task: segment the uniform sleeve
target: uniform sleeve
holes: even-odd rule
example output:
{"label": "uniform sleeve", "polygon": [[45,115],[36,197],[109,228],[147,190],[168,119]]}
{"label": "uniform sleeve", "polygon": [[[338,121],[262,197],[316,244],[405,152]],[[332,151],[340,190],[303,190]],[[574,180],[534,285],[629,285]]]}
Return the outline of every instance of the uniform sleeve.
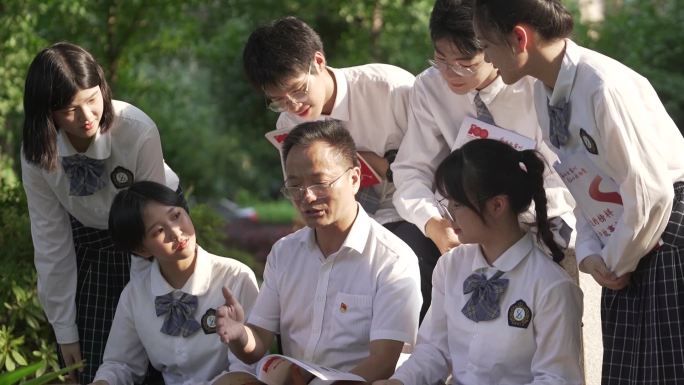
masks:
{"label": "uniform sleeve", "polygon": [[251,311],[247,319],[248,323],[262,328],[278,334],[280,329],[280,303],[278,287],[279,273],[276,262],[279,246],[278,242],[272,249],[268,256],[263,275],[263,282]]}
{"label": "uniform sleeve", "polygon": [[615,180],[619,186],[624,208],[615,230],[602,251],[602,256],[608,267],[619,276],[634,270],[642,257],[657,244],[668,222],[672,207],[674,194],[672,182],[667,167],[666,154],[659,150],[657,140],[663,140],[651,137],[649,127],[659,123],[653,113],[645,108],[645,102],[641,99],[658,98],[654,91],[644,93],[634,84],[621,85],[621,91],[606,89],[595,97],[596,123],[602,136],[603,147],[600,154],[609,168],[613,171]]}
{"label": "uniform sleeve", "polygon": [[105,380],[111,385],[125,385],[141,382],[147,371],[149,360],[144,347],[135,326],[133,302],[132,298],[133,292],[130,282],[122,293],[118,304],[104,353],[103,362],[96,373],[95,380]]}
{"label": "uniform sleeve", "polygon": [[37,272],[37,289],[40,302],[54,331],[58,344],[77,342],[79,338],[76,323],[76,310],[75,299],[77,280],[77,271],[76,258],[69,216],[43,177],[41,171],[38,167],[28,164],[22,154],[21,160],[23,185],[27,196],[32,238],[34,247],[34,261]]}
{"label": "uniform sleeve", "polygon": [[443,257],[438,262],[433,273],[432,284],[432,301],[419,330],[417,343],[410,357],[396,371],[392,378],[397,379],[406,385],[435,384],[448,376],[449,372],[448,334],[445,301],[445,262],[448,257]]}
{"label": "uniform sleeve", "polygon": [[531,367],[531,372],[534,379],[531,384],[539,385],[546,384],[558,384],[579,385],[583,383],[583,373],[580,366],[581,348],[582,292],[571,280],[564,280],[551,287],[541,296],[536,306],[536,312],[533,323],[537,348],[532,358]]}
{"label": "uniform sleeve", "polygon": [[141,139],[141,145],[138,151],[138,159],[135,176],[136,181],[152,181],[163,184],[166,184],[165,169],[159,133],[156,126],[149,130],[149,134],[145,137]]}
{"label": "uniform sleeve", "polygon": [[[245,266],[238,274],[238,282],[231,290],[235,294],[237,299],[242,306],[245,313],[247,319],[255,303],[259,290],[255,276],[252,270]],[[229,371],[245,371],[254,373],[256,365],[247,365],[241,361],[228,348]]]}
{"label": "uniform sleeve", "polygon": [[[409,106],[410,93],[414,84],[415,78],[412,74],[402,71],[402,76],[395,79],[394,87],[391,91],[390,96],[392,112],[394,117],[394,124],[398,129],[402,136],[406,133],[408,124],[408,119],[410,107]],[[389,148],[386,150],[394,149],[398,149],[398,143],[396,144],[388,143],[389,146],[394,148]]]}
{"label": "uniform sleeve", "polygon": [[576,207],[574,211],[576,222],[577,239],[575,245],[576,257],[578,265],[582,262],[582,260],[591,255],[601,255],[602,249],[602,245],[600,240],[594,231],[590,223],[586,219],[580,208]]}
{"label": "uniform sleeve", "polygon": [[434,174],[438,165],[449,154],[450,149],[440,131],[431,112],[429,103],[425,94],[424,87],[419,79],[411,91],[409,97],[409,113],[408,128],[400,146],[396,159],[392,166],[393,177],[396,189],[393,202],[399,214],[408,221],[414,224],[424,233],[427,221],[433,217],[441,217],[434,195]]}
{"label": "uniform sleeve", "polygon": [[[545,191],[547,196],[547,214],[549,218],[558,217],[562,217],[566,218],[571,215],[575,206],[575,201],[563,181],[552,166],[558,159],[557,155],[552,151],[544,141],[541,135],[541,131],[539,131],[539,136],[536,138],[537,142],[537,152],[544,158],[545,164],[544,178],[543,182]],[[575,222],[570,217],[566,222]]]}
{"label": "uniform sleeve", "polygon": [[373,301],[373,308],[370,335],[370,341],[384,339],[400,341],[413,345],[415,341],[418,327],[418,319],[422,302],[420,287],[420,279],[417,258],[407,245],[405,248],[400,249],[403,255],[398,255],[394,262],[384,267],[378,275],[376,292]]}

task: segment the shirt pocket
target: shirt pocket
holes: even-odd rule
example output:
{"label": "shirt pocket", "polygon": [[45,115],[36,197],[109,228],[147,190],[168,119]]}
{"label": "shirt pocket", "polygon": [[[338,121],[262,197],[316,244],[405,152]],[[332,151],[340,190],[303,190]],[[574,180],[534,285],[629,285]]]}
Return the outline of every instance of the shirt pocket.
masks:
{"label": "shirt pocket", "polygon": [[341,346],[363,343],[367,345],[370,340],[370,332],[373,309],[373,299],[371,295],[351,294],[339,292],[335,297],[335,301],[333,305],[333,324],[334,328],[333,333],[335,337],[333,340]]}

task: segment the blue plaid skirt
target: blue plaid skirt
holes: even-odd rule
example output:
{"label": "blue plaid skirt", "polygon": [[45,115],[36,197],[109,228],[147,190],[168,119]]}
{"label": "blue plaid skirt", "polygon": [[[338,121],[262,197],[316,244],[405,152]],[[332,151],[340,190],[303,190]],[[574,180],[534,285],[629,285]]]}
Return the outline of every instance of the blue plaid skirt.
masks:
{"label": "blue plaid skirt", "polygon": [[604,351],[602,377],[602,385],[649,384],[684,384],[684,183],[677,183],[674,188],[675,192],[674,204],[668,225],[662,236],[663,246],[643,257],[636,269],[632,274],[630,284],[625,289],[617,291],[603,288],[601,310]]}

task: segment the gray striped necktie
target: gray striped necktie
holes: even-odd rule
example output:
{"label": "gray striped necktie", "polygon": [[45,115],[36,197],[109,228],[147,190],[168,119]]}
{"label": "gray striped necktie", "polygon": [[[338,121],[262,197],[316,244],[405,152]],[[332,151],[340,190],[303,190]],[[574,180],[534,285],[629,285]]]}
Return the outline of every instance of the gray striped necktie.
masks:
{"label": "gray striped necktie", "polygon": [[559,148],[567,143],[569,136],[569,125],[571,110],[570,102],[566,102],[558,106],[552,106],[547,102],[547,106],[549,118],[549,135],[551,143],[557,148]]}
{"label": "gray striped necktie", "polygon": [[477,119],[486,123],[494,125],[494,120],[492,115],[485,104],[480,97],[479,92],[475,95],[474,102],[476,107],[477,115]]}

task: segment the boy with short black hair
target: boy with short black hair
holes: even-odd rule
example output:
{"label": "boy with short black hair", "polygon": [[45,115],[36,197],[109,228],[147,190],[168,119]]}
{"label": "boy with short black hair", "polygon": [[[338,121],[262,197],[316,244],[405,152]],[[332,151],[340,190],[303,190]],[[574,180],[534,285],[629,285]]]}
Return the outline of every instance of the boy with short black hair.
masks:
{"label": "boy with short black hair", "polygon": [[[311,27],[301,20],[291,16],[279,19],[252,32],[244,48],[243,57],[244,69],[247,77],[254,87],[265,94],[268,108],[281,113],[277,123],[277,129],[288,129],[306,121],[336,119],[344,122],[362,156],[383,179],[380,184],[362,189],[357,198],[369,215],[382,224],[409,245],[418,256],[421,271],[425,269],[423,261],[436,261],[440,252],[414,225],[402,219],[392,203],[392,197],[395,191],[390,166],[407,130],[408,118],[408,95],[414,81],[414,76],[401,68],[385,64],[369,64],[341,69],[328,67],[320,37]],[[434,262],[430,262],[427,267],[431,272]],[[423,306],[422,315],[427,309],[429,302]],[[429,292],[423,292],[424,298],[429,298]],[[430,281],[430,275],[422,277]]]}

